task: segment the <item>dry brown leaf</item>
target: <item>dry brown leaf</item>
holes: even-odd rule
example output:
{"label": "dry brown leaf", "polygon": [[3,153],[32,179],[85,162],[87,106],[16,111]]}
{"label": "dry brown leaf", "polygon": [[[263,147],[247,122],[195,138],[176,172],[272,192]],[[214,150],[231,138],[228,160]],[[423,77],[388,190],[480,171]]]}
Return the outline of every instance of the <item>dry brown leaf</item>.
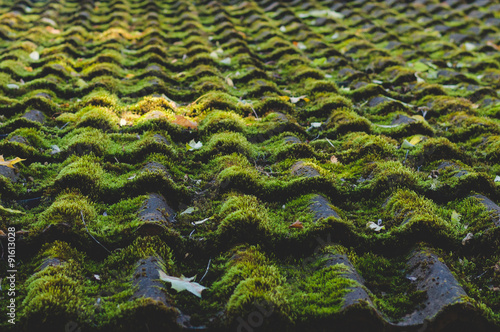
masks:
{"label": "dry brown leaf", "polygon": [[491,41],[487,41],[486,43],[487,45],[492,47],[498,51],[500,51],[500,46],[496,45],[495,43]]}
{"label": "dry brown leaf", "polygon": [[56,29],[50,26],[47,26],[46,29],[49,33],[55,34],[59,34],[62,32],[58,29]]}
{"label": "dry brown leaf", "polygon": [[126,75],[125,78],[130,79],[134,77],[135,75],[131,73],[130,73]]}
{"label": "dry brown leaf", "polygon": [[332,155],[330,159],[331,163],[336,164],[334,163],[338,163],[338,160],[336,156]]}
{"label": "dry brown leaf", "polygon": [[289,228],[293,228],[302,229],[304,228],[303,223],[298,220],[296,221],[289,226]]}
{"label": "dry brown leaf", "polygon": [[196,122],[190,120],[183,116],[179,115],[175,115],[175,120],[172,122],[183,127],[189,128],[192,129],[196,129],[198,125]]}

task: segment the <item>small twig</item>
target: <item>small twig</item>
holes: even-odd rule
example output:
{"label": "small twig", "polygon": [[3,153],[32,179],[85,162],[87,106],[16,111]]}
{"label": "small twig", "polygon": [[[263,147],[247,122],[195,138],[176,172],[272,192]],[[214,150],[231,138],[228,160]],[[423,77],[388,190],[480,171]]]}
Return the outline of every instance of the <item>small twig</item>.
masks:
{"label": "small twig", "polygon": [[409,150],[406,150],[406,153],[405,158],[402,163],[403,164],[405,164],[406,161],[409,153]]}
{"label": "small twig", "polygon": [[60,129],[61,130],[65,128],[69,123],[68,121],[67,123],[63,125]]}
{"label": "small twig", "polygon": [[208,273],[211,261],[211,258],[210,258],[208,263],[207,268],[205,273],[200,280],[200,282],[202,281],[207,274]]}
{"label": "small twig", "polygon": [[335,148],[335,147],[328,138],[325,138],[330,145]]}
{"label": "small twig", "polygon": [[89,231],[85,222],[82,210],[81,211],[81,217],[84,225],[87,232],[94,241],[104,248],[107,252],[111,254],[111,251],[110,251],[94,237]]}
{"label": "small twig", "polygon": [[192,235],[196,230],[196,229],[195,227],[189,235],[189,237],[190,239]]}
{"label": "small twig", "polygon": [[256,119],[260,119],[259,118],[255,110],[251,104],[250,107],[252,110],[256,118]]}

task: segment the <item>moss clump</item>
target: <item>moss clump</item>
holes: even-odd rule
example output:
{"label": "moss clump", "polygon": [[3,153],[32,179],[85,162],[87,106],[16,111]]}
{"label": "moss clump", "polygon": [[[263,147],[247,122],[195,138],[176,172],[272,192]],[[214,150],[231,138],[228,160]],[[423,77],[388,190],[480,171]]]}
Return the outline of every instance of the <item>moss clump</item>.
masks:
{"label": "moss clump", "polygon": [[418,178],[416,174],[411,170],[398,161],[379,162],[371,174],[367,175],[368,178],[374,178],[370,181],[365,181],[358,187],[362,190],[367,189],[371,191],[375,195],[379,195],[382,191],[391,190],[404,187],[414,188],[417,186]]}
{"label": "moss clump", "polygon": [[419,195],[413,191],[400,189],[396,191],[396,193],[390,197],[386,204],[384,212],[388,227],[396,227],[424,220],[428,222],[442,225],[447,223],[437,214],[437,206],[430,200]]}
{"label": "moss clump", "polygon": [[303,115],[306,116],[325,117],[331,114],[332,110],[341,109],[351,109],[353,106],[352,102],[347,98],[342,96],[329,93],[325,94],[321,93],[314,97],[313,104],[306,107],[306,113]]}
{"label": "moss clump", "polygon": [[202,122],[199,127],[200,131],[205,135],[208,135],[220,132],[228,131],[237,132],[243,132],[245,128],[245,125],[241,116],[232,112],[218,111],[213,111],[208,114]]}
{"label": "moss clump", "polygon": [[250,313],[255,310],[255,303],[265,303],[264,306],[273,308],[273,314],[275,318],[288,316],[288,302],[285,297],[286,280],[276,265],[257,247],[252,246],[246,249],[241,249],[236,251],[233,256],[226,264],[224,270],[226,271],[222,278],[214,283],[211,288],[212,295],[224,305],[226,314],[226,325],[231,325],[236,323],[236,318],[240,316],[246,317]]}
{"label": "moss clump", "polygon": [[267,234],[271,233],[270,220],[267,209],[263,205],[255,196],[244,195],[242,196],[231,196],[222,206],[218,216],[223,218],[217,229],[221,243],[236,243],[240,242],[259,243],[266,238]]}
{"label": "moss clump", "polygon": [[89,106],[84,108],[76,113],[76,117],[78,118],[77,125],[79,127],[84,127],[88,126],[96,128],[105,131],[109,130],[114,131],[119,129],[118,123],[119,125],[120,120],[112,109],[105,107],[101,107]]}
{"label": "moss clump", "polygon": [[147,96],[137,103],[129,107],[129,111],[135,114],[143,115],[152,111],[159,110],[169,110],[173,111],[174,108],[171,102],[170,102],[164,98],[157,97]]}
{"label": "moss clump", "polygon": [[80,128],[74,130],[69,134],[65,136],[62,142],[62,145],[67,147],[67,151],[72,154],[82,155],[92,153],[101,156],[106,153],[111,143],[109,136],[98,129],[92,128]]}
{"label": "moss clump", "polygon": [[11,137],[16,136],[20,136],[26,138],[33,147],[42,148],[48,148],[50,145],[47,135],[38,129],[34,128],[19,128],[8,135],[7,139],[13,138]]}
{"label": "moss clump", "polygon": [[116,107],[118,103],[118,99],[116,95],[110,93],[104,90],[98,89],[88,94],[82,99],[82,103],[84,107],[88,106],[103,107]]}
{"label": "moss clump", "polygon": [[75,192],[70,192],[68,193],[64,193],[58,196],[53,204],[43,212],[40,215],[39,221],[36,224],[37,227],[45,227],[51,224],[66,223],[72,226],[83,226],[81,214],[82,213],[86,222],[92,222],[97,216],[96,210],[92,202],[87,197]]}
{"label": "moss clump", "polygon": [[69,158],[70,163],[61,170],[54,181],[54,186],[56,189],[73,188],[77,188],[85,195],[98,196],[103,186],[103,181],[104,171],[94,155],[92,154],[79,157]]}
{"label": "moss clump", "polygon": [[40,328],[47,327],[64,329],[64,326],[70,321],[82,322],[88,319],[90,313],[88,309],[90,304],[84,295],[85,287],[85,280],[82,274],[81,265],[81,261],[82,257],[76,254],[76,252],[65,243],[55,242],[53,245],[45,250],[41,257],[52,257],[64,260],[60,265],[50,266],[36,273],[26,280],[26,296],[22,303],[21,322],[27,326],[39,326]]}
{"label": "moss clump", "polygon": [[164,262],[166,270],[173,273],[174,261],[173,253],[169,246],[158,236],[147,236],[145,237],[140,237],[134,240],[133,243],[122,250],[118,251],[107,257],[104,263],[107,268],[115,270],[115,269],[126,270],[134,266],[138,260],[152,256],[159,256]]}
{"label": "moss clump", "polygon": [[351,162],[364,157],[366,161],[379,160],[392,156],[396,151],[397,142],[383,135],[371,135],[364,133],[350,133],[342,138],[342,149],[340,153],[335,155],[346,162]]}
{"label": "moss clump", "polygon": [[206,158],[211,155],[220,154],[230,154],[236,152],[250,158],[255,156],[257,152],[254,146],[250,143],[247,140],[241,133],[218,133],[213,135],[206,145],[200,151],[200,155]]}
{"label": "moss clump", "polygon": [[373,302],[379,309],[393,321],[398,321],[404,319],[405,315],[410,314],[422,304],[426,296],[425,291],[416,289],[416,284],[411,282],[406,276],[407,273],[404,262],[394,259],[390,259],[371,253],[367,253],[356,259],[356,267],[365,280],[365,286],[373,293]]}
{"label": "moss clump", "polygon": [[327,135],[330,137],[334,137],[351,131],[354,132],[362,132],[371,133],[371,125],[370,121],[365,118],[358,115],[351,110],[345,108],[341,108],[334,111],[328,120],[327,125]]}

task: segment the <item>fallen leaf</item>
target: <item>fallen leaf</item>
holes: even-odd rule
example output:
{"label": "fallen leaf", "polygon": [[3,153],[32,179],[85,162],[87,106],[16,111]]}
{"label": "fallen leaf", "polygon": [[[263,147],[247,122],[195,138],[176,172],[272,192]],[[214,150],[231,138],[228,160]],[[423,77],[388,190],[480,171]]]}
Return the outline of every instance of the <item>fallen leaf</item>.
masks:
{"label": "fallen leaf", "polygon": [[321,127],[322,123],[323,122],[312,122],[311,125],[311,127],[316,128],[317,128]]}
{"label": "fallen leaf", "polygon": [[178,60],[179,59],[174,59],[170,62],[173,64],[177,62]]}
{"label": "fallen leaf", "polygon": [[231,78],[229,76],[227,77],[226,78],[226,82],[230,87],[234,87],[234,84]]}
{"label": "fallen leaf", "polygon": [[56,145],[52,145],[51,148],[52,149],[50,153],[51,155],[56,154],[61,152],[60,148]]}
{"label": "fallen leaf", "polygon": [[409,142],[410,144],[415,145],[419,143],[423,140],[424,136],[422,135],[417,135],[413,137]]}
{"label": "fallen leaf", "polygon": [[301,99],[305,99],[306,97],[304,94],[303,96],[295,97],[290,97],[290,102],[294,103],[294,104],[301,100]]}
{"label": "fallen leaf", "polygon": [[289,226],[289,228],[293,228],[302,229],[304,228],[303,223],[298,220],[296,221]]}
{"label": "fallen leaf", "polygon": [[498,51],[500,51],[500,46],[496,45],[495,43],[491,41],[487,41],[486,44],[487,45],[492,47]]}
{"label": "fallen leaf", "polygon": [[193,213],[196,209],[193,207],[188,207],[187,209],[180,213],[180,215],[187,214],[189,214]]}
{"label": "fallen leaf", "polygon": [[223,60],[219,61],[223,64],[229,65],[231,62],[231,58],[227,57],[228,58],[224,58]]}
{"label": "fallen leaf", "polygon": [[334,163],[338,163],[338,160],[336,156],[332,155],[330,159],[331,163],[336,164]]}
{"label": "fallen leaf", "polygon": [[31,72],[33,71],[33,68],[28,66],[26,66],[24,67],[26,71]]}
{"label": "fallen leaf", "polygon": [[368,228],[373,230],[377,232],[380,232],[381,230],[385,230],[385,226],[381,226],[373,222],[368,222],[366,225]]}
{"label": "fallen leaf", "polygon": [[0,230],[0,236],[6,236],[5,232],[2,230]]}
{"label": "fallen leaf", "polygon": [[29,56],[31,59],[36,61],[40,59],[40,56],[38,52],[37,51],[33,51],[33,52],[29,54]]}
{"label": "fallen leaf", "polygon": [[193,139],[188,143],[187,142],[186,147],[188,151],[192,150],[196,150],[201,148],[203,145],[201,141],[195,142],[195,140]]}
{"label": "fallen leaf", "polygon": [[19,89],[19,86],[16,84],[7,84],[7,87],[10,89]]}
{"label": "fallen leaf", "polygon": [[494,182],[500,182],[500,176],[496,175],[495,180],[494,178]]}
{"label": "fallen leaf", "polygon": [[62,32],[58,29],[56,29],[50,26],[47,26],[46,29],[49,33],[55,34],[59,34]]}
{"label": "fallen leaf", "polygon": [[192,281],[195,277],[187,278],[182,275],[180,278],[166,275],[162,270],[158,270],[159,274],[161,280],[171,283],[172,288],[178,292],[186,290],[190,292],[200,298],[203,290],[208,288],[197,283]]}
{"label": "fallen leaf", "polygon": [[130,79],[134,77],[135,75],[131,73],[130,73],[126,75],[125,78]]}
{"label": "fallen leaf", "polygon": [[198,125],[196,122],[192,121],[181,115],[175,115],[175,120],[171,121],[174,123],[183,127],[187,128],[194,129],[198,127]]}
{"label": "fallen leaf", "polygon": [[463,44],[462,47],[464,49],[467,51],[472,51],[476,49],[476,45],[475,44],[466,42],[466,43]]}
{"label": "fallen leaf", "polygon": [[298,16],[301,18],[318,17],[331,18],[336,19],[340,19],[344,18],[344,15],[338,12],[331,10],[310,10],[309,12],[301,13]]}
{"label": "fallen leaf", "polygon": [[27,159],[22,159],[18,157],[15,158],[10,160],[4,160],[3,155],[0,155],[0,165],[6,166],[10,168],[14,168],[13,165],[21,161],[23,161]]}
{"label": "fallen leaf", "polygon": [[138,175],[135,174],[127,178],[129,180],[135,179],[134,178]]}
{"label": "fallen leaf", "polygon": [[405,149],[409,149],[414,147],[414,145],[409,142],[405,139],[403,142],[403,145],[402,143],[401,148]]}

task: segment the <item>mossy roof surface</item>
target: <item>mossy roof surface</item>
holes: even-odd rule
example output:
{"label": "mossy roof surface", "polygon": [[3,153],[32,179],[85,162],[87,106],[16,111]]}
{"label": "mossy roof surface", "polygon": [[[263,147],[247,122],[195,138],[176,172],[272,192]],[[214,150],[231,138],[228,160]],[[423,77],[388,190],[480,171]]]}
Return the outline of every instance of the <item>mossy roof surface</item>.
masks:
{"label": "mossy roof surface", "polygon": [[[0,239],[4,250],[0,266],[2,331],[153,331],[197,329],[219,331],[333,331],[500,331],[500,4],[499,0],[339,1],[56,1],[0,1],[0,153],[5,159],[24,158],[12,168],[0,165]],[[16,230],[16,325],[7,322],[8,289],[7,234],[11,226]],[[169,282],[161,281],[159,270],[172,277],[192,277],[205,288],[199,297],[187,291],[177,292]]]}

